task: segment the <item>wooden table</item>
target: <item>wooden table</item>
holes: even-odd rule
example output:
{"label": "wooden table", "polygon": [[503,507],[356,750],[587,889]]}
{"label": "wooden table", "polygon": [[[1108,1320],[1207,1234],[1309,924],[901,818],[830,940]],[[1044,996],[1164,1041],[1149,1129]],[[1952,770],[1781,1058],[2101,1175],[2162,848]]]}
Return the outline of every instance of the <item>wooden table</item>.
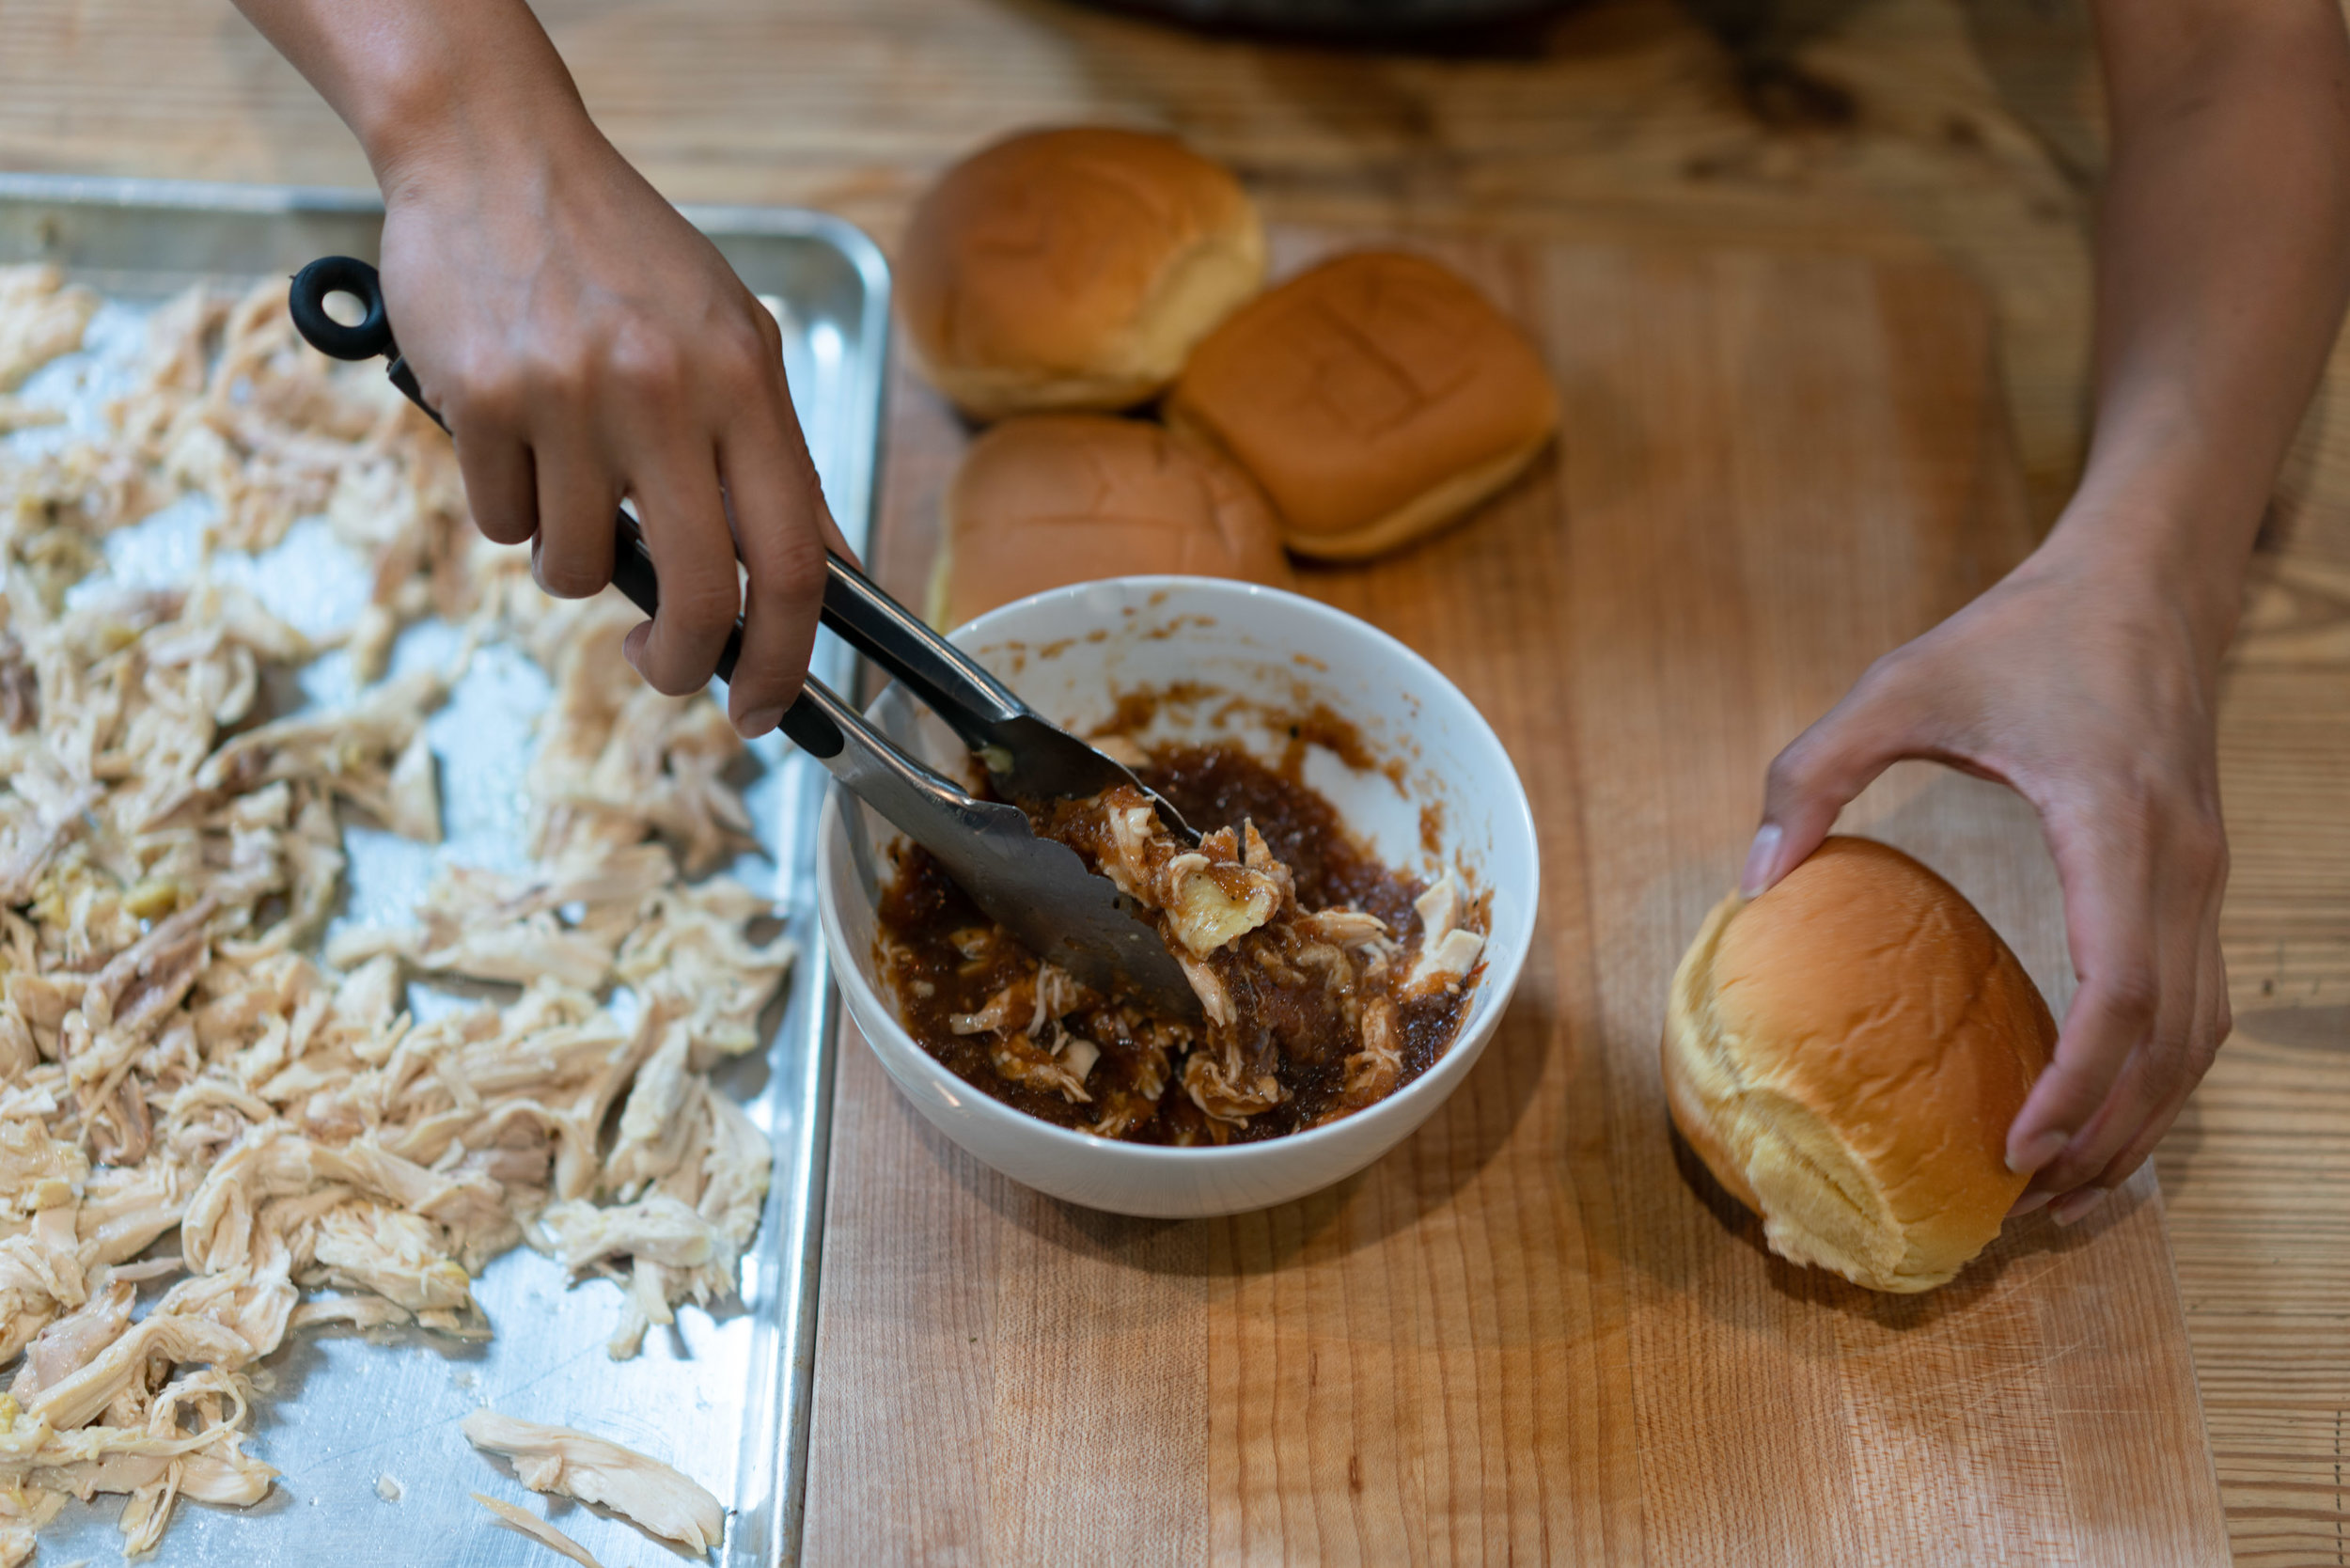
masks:
{"label": "wooden table", "polygon": [[[2060,506],[2080,449],[2089,277],[2083,217],[2101,149],[2085,22],[2073,0],[1874,0],[1790,5],[1731,49],[1693,17],[1751,12],[1720,0],[1612,0],[1455,58],[1405,59],[1201,40],[1042,0],[674,0],[628,6],[550,0],[542,6],[604,127],[676,198],[810,202],[847,213],[889,242],[922,180],[975,140],[1020,123],[1089,117],[1169,126],[1241,167],[1276,215],[1296,220],[1491,226],[1522,232],[1940,253],[1985,289],[1999,326],[2004,386],[2035,516]],[[2289,1564],[2341,1562],[2350,1517],[2343,1470],[2350,1360],[2350,353],[2342,353],[2290,463],[2222,708],[2222,772],[2235,865],[2223,928],[2238,1032],[2157,1158],[2203,1396],[2238,1559]],[[0,0],[0,167],[362,184],[365,164],[325,111],[219,0]]]}
{"label": "wooden table", "polygon": [[[1525,478],[1463,526],[1369,563],[1301,572],[1300,588],[1399,636],[1457,682],[1496,729],[1528,792],[1541,850],[1542,902],[1528,966],[1485,1057],[1411,1139],[1361,1174],[1277,1209],[1183,1224],[1124,1219],[1049,1200],[992,1172],[927,1125],[857,1043],[842,1056],[836,1092],[803,1561],[1226,1563],[1543,1560],[1637,1565],[2063,1563],[2072,1568],[2202,1568],[2228,1553],[2172,1261],[2148,1171],[2097,1219],[2071,1231],[2028,1218],[1948,1289],[1889,1299],[1770,1258],[1758,1226],[1669,1137],[1656,1059],[1664,996],[1676,960],[1740,861],[1767,759],[1888,647],[1943,619],[2029,549],[2031,536],[1995,393],[1982,294],[1942,263],[1823,252],[1277,227],[1271,235],[1277,276],[1366,241],[1410,243],[1456,266],[1529,332],[1562,388],[1562,436]],[[2000,788],[1916,763],[1889,772],[1844,819],[1922,856],[1975,898],[2060,1009],[2069,989],[2054,872],[2028,808]],[[927,577],[944,486],[969,436],[930,389],[901,376],[871,564],[901,593]]]}

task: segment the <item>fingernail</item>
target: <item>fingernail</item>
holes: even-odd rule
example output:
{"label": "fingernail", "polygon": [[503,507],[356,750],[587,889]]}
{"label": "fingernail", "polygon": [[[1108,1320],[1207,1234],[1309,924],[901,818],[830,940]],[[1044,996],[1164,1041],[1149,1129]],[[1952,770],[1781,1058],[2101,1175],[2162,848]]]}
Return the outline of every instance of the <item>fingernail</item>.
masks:
{"label": "fingernail", "polygon": [[648,621],[639,624],[625,635],[622,645],[622,652],[625,660],[641,677],[642,673],[641,662],[644,646],[650,635],[651,623]]}
{"label": "fingernail", "polygon": [[2097,1187],[2076,1189],[2056,1200],[2049,1209],[2052,1219],[2060,1226],[2071,1226],[2093,1211],[2108,1198],[2110,1189]]}
{"label": "fingernail", "polygon": [[783,713],[781,706],[771,706],[755,710],[735,720],[733,724],[741,737],[747,739],[764,734],[777,727]]}
{"label": "fingernail", "polygon": [[2009,1212],[2009,1218],[2016,1218],[2034,1213],[2049,1204],[2054,1197],[2053,1193],[2044,1190],[2027,1193],[2017,1200]]}
{"label": "fingernail", "polygon": [[2037,1171],[2056,1158],[2070,1141],[2070,1134],[2059,1128],[2044,1131],[2027,1142],[2019,1153],[2012,1151],[2008,1159],[2008,1168],[2013,1173],[2029,1175]]}
{"label": "fingernail", "polygon": [[1741,879],[1742,895],[1748,898],[1759,896],[1769,885],[1769,878],[1783,835],[1778,824],[1765,824],[1759,830],[1752,842]]}

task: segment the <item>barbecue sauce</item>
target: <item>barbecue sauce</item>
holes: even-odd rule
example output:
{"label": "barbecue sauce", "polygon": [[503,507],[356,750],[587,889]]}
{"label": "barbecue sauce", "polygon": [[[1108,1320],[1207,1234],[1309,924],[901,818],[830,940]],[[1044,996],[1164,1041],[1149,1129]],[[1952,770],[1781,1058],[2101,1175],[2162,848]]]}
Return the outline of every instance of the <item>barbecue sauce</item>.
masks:
{"label": "barbecue sauce", "polygon": [[[977,1014],[1009,989],[1035,980],[1038,961],[1023,945],[985,917],[926,851],[901,844],[879,905],[879,966],[909,1033],[935,1058],[973,1088],[1054,1125],[1089,1131],[1102,1123],[1108,1106],[1129,1107],[1114,1136],[1143,1144],[1254,1142],[1318,1124],[1339,1105],[1352,1040],[1315,990],[1292,997],[1262,993],[1261,1004],[1295,1014],[1264,1018],[1283,1048],[1274,1070],[1287,1097],[1238,1126],[1209,1117],[1192,1100],[1182,1084],[1182,1058],[1191,1037],[1179,1021],[1152,1018],[1129,999],[1091,996],[1062,1018],[1069,1029],[1099,1048],[1100,1056],[1084,1077],[1085,1104],[1010,1074],[998,1063],[999,1035],[983,1030],[957,1033],[953,1020]],[[1417,1078],[1444,1053],[1467,1009],[1467,985],[1406,1000],[1399,983],[1419,946],[1418,881],[1388,869],[1346,829],[1332,803],[1301,781],[1302,748],[1273,769],[1233,745],[1158,748],[1136,773],[1203,834],[1249,822],[1293,875],[1297,906],[1305,911],[1352,907],[1378,917],[1403,950],[1391,971],[1402,1063],[1395,1089]],[[1049,811],[1037,814],[1041,832],[1059,838]]]}

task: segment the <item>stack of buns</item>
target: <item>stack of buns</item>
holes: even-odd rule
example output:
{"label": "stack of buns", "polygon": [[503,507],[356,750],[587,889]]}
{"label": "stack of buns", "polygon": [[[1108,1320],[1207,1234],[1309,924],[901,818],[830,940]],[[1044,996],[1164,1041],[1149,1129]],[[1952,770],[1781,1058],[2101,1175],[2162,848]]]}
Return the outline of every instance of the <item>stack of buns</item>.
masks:
{"label": "stack of buns", "polygon": [[1675,974],[1662,1049],[1670,1117],[1720,1185],[1762,1216],[1768,1246],[1794,1262],[1827,1268],[1871,1290],[1914,1294],[1945,1283],[1994,1239],[2028,1181],[2005,1166],[2006,1131],[2052,1055],[2057,1029],[2044,999],[2005,943],[1960,892],[1913,858],[1874,840],[1834,837],[1772,888],[1750,902],[1732,895],[1713,910]]}
{"label": "stack of buns", "polygon": [[[973,447],[948,499],[947,553],[934,581],[932,611],[948,625],[1014,595],[1103,574],[1181,570],[1286,582],[1277,549],[1344,561],[1392,550],[1462,517],[1521,473],[1557,431],[1558,395],[1535,348],[1470,283],[1426,257],[1386,251],[1340,256],[1262,294],[1266,242],[1255,209],[1232,174],[1166,136],[1105,128],[1073,128],[1017,134],[949,168],[919,202],[898,259],[897,308],[910,359],[971,420],[1013,422]],[[1173,434],[1137,420],[1049,416],[1121,414],[1162,398]],[[1106,476],[1089,492],[1075,477]]]}

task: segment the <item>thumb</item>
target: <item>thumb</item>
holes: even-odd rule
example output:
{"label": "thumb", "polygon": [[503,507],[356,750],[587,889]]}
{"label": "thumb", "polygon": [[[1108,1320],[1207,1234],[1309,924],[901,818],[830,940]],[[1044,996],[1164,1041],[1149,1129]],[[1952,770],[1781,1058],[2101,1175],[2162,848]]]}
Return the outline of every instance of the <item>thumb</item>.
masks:
{"label": "thumb", "polygon": [[1766,776],[1762,818],[1741,876],[1741,892],[1747,898],[1759,896],[1816,850],[1844,807],[1892,763],[1910,751],[1907,714],[1885,692],[1885,683],[1873,669],[1833,709],[1788,745],[1772,761]]}

